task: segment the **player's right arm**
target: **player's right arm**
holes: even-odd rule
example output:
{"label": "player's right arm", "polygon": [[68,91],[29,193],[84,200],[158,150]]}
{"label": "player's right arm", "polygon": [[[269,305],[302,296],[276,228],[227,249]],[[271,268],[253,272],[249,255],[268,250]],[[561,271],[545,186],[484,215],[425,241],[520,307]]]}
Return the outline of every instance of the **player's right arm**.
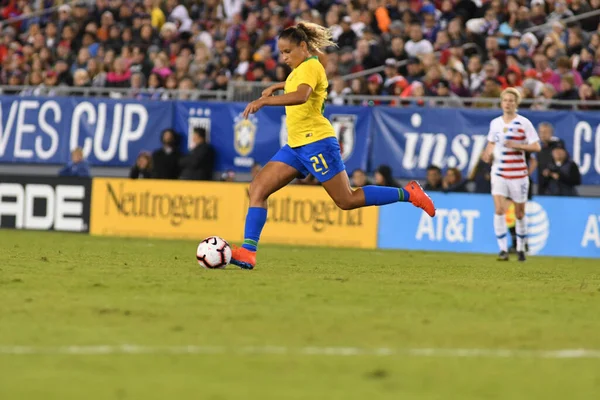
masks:
{"label": "player's right arm", "polygon": [[495,143],[489,141],[482,155],[482,160],[487,163],[489,164],[492,162],[493,156],[493,152],[495,147]]}
{"label": "player's right arm", "polygon": [[285,86],[285,82],[281,82],[272,85],[265,89],[262,93],[262,97],[268,97],[272,95],[275,92],[279,90],[283,90]]}
{"label": "player's right arm", "polygon": [[493,120],[490,124],[490,127],[487,139],[489,141],[488,142],[482,154],[482,160],[488,164],[492,162],[494,149],[495,147],[495,142],[498,141],[497,135],[494,131],[493,126]]}

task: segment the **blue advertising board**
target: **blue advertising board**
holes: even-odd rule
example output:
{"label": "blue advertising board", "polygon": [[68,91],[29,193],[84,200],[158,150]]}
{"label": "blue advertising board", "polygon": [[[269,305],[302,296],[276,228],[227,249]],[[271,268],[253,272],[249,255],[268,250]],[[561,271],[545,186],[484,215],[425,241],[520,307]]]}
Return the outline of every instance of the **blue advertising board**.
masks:
{"label": "blue advertising board", "polygon": [[116,100],[97,98],[50,98],[0,97],[0,163],[32,163],[65,164],[70,160],[70,151],[79,146],[83,148],[85,156],[92,165],[121,166],[131,166],[142,149],[149,151],[160,146],[160,134],[162,130],[172,126],[173,112],[171,103]]}
{"label": "blue advertising board", "polygon": [[[372,169],[381,164],[390,165],[395,177],[425,179],[427,166],[433,164],[443,169],[457,167],[465,178],[477,163],[480,155],[487,142],[487,136],[491,120],[501,115],[501,110],[402,108],[378,107],[373,109],[374,130],[370,155],[370,164]],[[536,129],[541,122],[549,122],[554,128],[554,134],[565,141],[566,147],[575,162],[579,165],[583,184],[600,184],[600,112],[547,111],[524,111],[519,113],[532,121]]]}
{"label": "blue advertising board", "polygon": [[[216,170],[248,171],[254,162],[266,163],[285,142],[287,136],[284,107],[265,107],[245,121],[241,116],[245,103],[116,100],[101,98],[47,98],[0,96],[0,163],[32,163],[65,164],[69,159],[69,152],[79,145],[92,166],[131,166],[141,150],[152,151],[160,146],[160,134],[163,129],[173,128],[184,137],[183,146],[189,143],[187,139],[195,126],[205,126],[218,155]],[[423,179],[428,165],[433,164],[443,168],[458,167],[465,177],[476,164],[485,145],[490,121],[501,114],[499,110],[368,107],[345,107],[328,105],[324,115],[330,119],[343,146],[343,158],[349,173],[358,167],[372,172],[381,164],[390,165],[395,177]],[[600,184],[600,112],[542,111],[524,111],[523,115],[531,120],[536,127],[543,121],[554,125],[555,135],[563,139],[574,161],[579,165],[583,184]]]}
{"label": "blue advertising board", "polygon": [[[250,168],[254,162],[265,164],[287,142],[287,131],[285,121],[285,111],[283,107],[265,107],[247,119],[241,118],[246,104],[240,103],[217,103],[177,102],[176,107],[174,128],[189,138],[194,127],[201,126],[207,129],[211,143],[215,148],[217,155],[216,170],[242,170]],[[343,159],[349,172],[357,168],[366,169],[371,131],[371,109],[360,107],[327,107],[324,115],[330,120],[343,147]]]}
{"label": "blue advertising board", "polygon": [[[485,253],[495,253],[499,252],[493,226],[494,205],[492,195],[440,193],[432,193],[431,197],[437,207],[436,216],[432,218],[420,211],[400,203],[381,207],[379,217],[378,247],[388,249],[401,249]],[[583,257],[600,258],[600,198],[545,197],[539,196],[526,204],[529,252],[533,255]]]}

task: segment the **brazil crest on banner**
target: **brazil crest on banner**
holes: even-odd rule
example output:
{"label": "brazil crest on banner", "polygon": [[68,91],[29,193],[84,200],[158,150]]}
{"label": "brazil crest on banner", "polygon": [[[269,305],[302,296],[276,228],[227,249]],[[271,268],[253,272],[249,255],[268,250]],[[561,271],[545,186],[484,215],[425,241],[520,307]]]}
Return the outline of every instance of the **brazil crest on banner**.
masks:
{"label": "brazil crest on banner", "polygon": [[253,158],[248,157],[254,149],[256,132],[257,130],[257,117],[251,114],[248,119],[242,118],[244,117],[240,114],[235,118],[234,129],[234,148],[239,157],[235,157],[234,161],[234,165],[240,167],[251,167],[254,162]]}

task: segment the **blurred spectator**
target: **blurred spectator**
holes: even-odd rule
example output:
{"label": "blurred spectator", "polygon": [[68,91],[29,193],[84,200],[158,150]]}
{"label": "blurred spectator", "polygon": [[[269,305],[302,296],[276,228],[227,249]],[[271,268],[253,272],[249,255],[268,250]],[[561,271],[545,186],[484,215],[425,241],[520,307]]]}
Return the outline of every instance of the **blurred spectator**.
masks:
{"label": "blurred spectator", "polygon": [[75,87],[91,87],[91,81],[90,83],[88,72],[84,69],[77,69],[74,74],[73,77],[73,83]]}
{"label": "blurred spectator", "polygon": [[91,58],[88,62],[86,68],[93,87],[104,87],[106,83],[106,73],[104,70],[104,66],[98,62],[96,58]]}
{"label": "blurred spectator", "polygon": [[468,88],[465,84],[465,80],[462,73],[459,71],[452,71],[451,74],[451,85],[450,87],[453,93],[460,97],[470,97],[471,93]]}
{"label": "blurred spectator", "polygon": [[342,78],[338,76],[333,79],[330,94],[329,92],[328,98],[331,103],[335,105],[344,105],[345,103],[343,96],[347,95],[352,93],[352,89],[346,87],[346,83]]}
{"label": "blurred spectator", "polygon": [[161,137],[162,147],[154,152],[152,155],[152,178],[157,179],[178,179],[180,172],[179,165],[180,153],[177,147],[178,143],[177,137],[175,133],[172,129],[166,129],[162,132]]}
{"label": "blurred spectator", "polygon": [[150,15],[151,19],[151,23],[153,28],[160,30],[162,26],[166,21],[165,15],[159,6],[161,0],[143,0],[144,9],[145,13]]}
{"label": "blurred spectator", "polygon": [[410,57],[407,62],[407,73],[406,80],[410,83],[421,80],[424,76],[423,67],[420,60],[415,57]]}
{"label": "blurred spectator", "polygon": [[236,180],[236,176],[235,171],[231,170],[227,170],[227,171],[222,173],[221,178],[220,180],[223,182],[235,182]]}
{"label": "blurred spectator", "polygon": [[130,82],[130,97],[138,99],[144,99],[146,96],[142,93],[145,86],[145,78],[141,72],[136,72],[131,75]]}
{"label": "blurred spectator", "polygon": [[544,122],[539,125],[538,129],[539,137],[540,137],[541,151],[537,153],[531,158],[530,167],[531,173],[537,169],[538,194],[546,194],[549,181],[545,181],[543,173],[553,162],[552,151],[554,145],[563,141],[554,136],[554,128],[549,122]]}
{"label": "blurred spectator", "polygon": [[557,91],[561,91],[561,81],[563,77],[569,74],[573,77],[574,83],[578,88],[584,81],[578,71],[572,68],[571,60],[568,57],[564,56],[557,59],[557,70],[555,74],[550,78],[549,83],[553,84]]}
{"label": "blurred spectator", "polygon": [[341,29],[341,33],[339,33],[338,40],[338,46],[341,48],[348,47],[352,48],[354,47],[358,37],[350,25],[352,21],[351,17],[345,16],[342,20],[340,25]]}
{"label": "blurred spectator", "polygon": [[[580,86],[578,91],[579,95],[579,100],[583,102],[590,101],[596,101],[600,100],[600,98],[594,91],[591,85],[585,83]],[[583,110],[600,110],[600,106],[598,105],[592,106],[594,105],[585,105],[586,104],[580,105],[579,104],[578,109]]]}
{"label": "blurred spectator", "polygon": [[396,181],[393,177],[392,170],[389,166],[385,165],[380,165],[376,170],[374,175],[375,183],[376,185],[381,186],[400,187]]}
{"label": "blurred spectator", "polygon": [[549,110],[552,104],[552,100],[556,95],[556,91],[553,85],[549,83],[542,85],[542,90],[540,95],[536,97],[536,101],[531,108],[537,110]]}
{"label": "blurred spectator", "polygon": [[458,95],[450,91],[450,85],[448,81],[444,80],[441,80],[437,83],[436,88],[437,96],[448,98],[436,103],[443,107],[457,108],[461,108],[463,104]]}
{"label": "blurred spectator", "polygon": [[137,45],[132,48],[132,58],[131,63],[129,69],[132,74],[138,73],[142,73],[146,79],[148,78],[153,68],[152,64],[148,61],[145,53],[141,45]]}
{"label": "blurred spectator", "polygon": [[469,59],[467,67],[469,75],[468,76],[468,81],[469,83],[468,88],[470,92],[478,92],[480,88],[483,84],[485,78],[485,74],[483,70],[481,61],[481,57],[477,55],[472,55]]}
{"label": "blurred spectator", "polygon": [[426,182],[423,188],[427,191],[443,191],[442,178],[442,173],[440,168],[434,165],[427,166]]}
{"label": "blurred spectator", "polygon": [[577,71],[578,71],[583,79],[587,79],[591,77],[594,72],[595,63],[594,62],[594,50],[590,47],[586,47],[581,50],[580,57],[576,58]]}
{"label": "blurred spectator", "polygon": [[408,104],[410,106],[417,107],[421,107],[425,105],[425,101],[421,98],[425,96],[425,91],[424,84],[420,81],[415,81],[402,93],[408,97],[412,97]]}
{"label": "blurred spectator", "polygon": [[203,180],[207,181],[213,179],[213,173],[215,158],[215,153],[213,148],[207,141],[205,128],[198,127],[194,129],[192,137],[193,147],[189,154],[181,158],[180,162],[181,170],[181,179],[190,180]]}
{"label": "blurred spectator", "polygon": [[[371,75],[370,75],[367,81],[367,94],[371,96],[376,96],[381,95],[381,90],[383,82],[383,78],[378,74],[373,74]],[[374,102],[375,105],[380,104],[379,100]]]}
{"label": "blurred spectator", "polygon": [[113,65],[113,71],[108,73],[106,79],[106,85],[109,87],[120,87],[122,88],[130,86],[131,71],[129,69],[124,58],[119,57],[114,60]]}
{"label": "blurred spectator", "polygon": [[[502,91],[500,83],[497,79],[493,78],[486,78],[484,83],[484,87],[479,97],[481,98],[498,99]],[[479,102],[475,104],[475,107],[480,108],[492,108],[495,106],[493,102]]]}
{"label": "blurred spectator", "polygon": [[410,39],[405,45],[405,50],[407,54],[411,57],[416,57],[424,54],[433,53],[433,48],[432,43],[423,37],[423,33],[422,28],[420,23],[416,22],[411,24],[410,29]]}
{"label": "blurred spectator", "polygon": [[[558,100],[563,100],[570,101],[579,99],[579,94],[575,85],[575,80],[573,76],[568,74],[561,77],[560,84],[560,92],[553,97]],[[550,108],[559,109],[572,109],[572,105],[563,105],[553,104]]]}
{"label": "blurred spectator", "polygon": [[353,187],[357,188],[366,186],[371,184],[364,170],[360,169],[356,169],[352,172],[351,179],[351,183]]}
{"label": "blurred spectator", "polygon": [[568,8],[566,0],[556,0],[554,3],[554,11],[549,14],[546,20],[547,23],[551,23],[555,21],[559,21],[563,19],[571,17],[575,14]]}
{"label": "blurred spectator", "polygon": [[152,178],[152,157],[150,153],[146,152],[142,152],[137,157],[135,165],[131,168],[129,176],[132,179],[148,179]]}
{"label": "blurred spectator", "polygon": [[569,157],[563,143],[559,141],[554,143],[552,147],[552,162],[542,170],[543,182],[542,184],[545,189],[541,194],[560,196],[578,196],[576,186],[581,185],[581,175],[578,167]]}
{"label": "blurred spectator", "polygon": [[462,180],[462,175],[459,169],[455,168],[449,168],[447,171],[445,176],[442,182],[443,192],[466,192],[466,181]]}
{"label": "blurred spectator", "polygon": [[384,78],[383,87],[384,94],[392,95],[394,91],[393,89],[395,84],[399,81],[405,79],[400,73],[397,65],[397,61],[393,58],[389,58],[385,60]]}
{"label": "blurred spectator", "polygon": [[184,76],[179,83],[177,89],[181,91],[178,96],[179,101],[180,100],[189,100],[193,98],[193,92],[195,88],[194,87],[193,80],[188,76]]}
{"label": "blurred spectator", "polygon": [[89,168],[87,161],[85,161],[82,148],[78,147],[71,152],[71,161],[64,167],[59,171],[59,176],[66,177],[90,177],[90,173]]}

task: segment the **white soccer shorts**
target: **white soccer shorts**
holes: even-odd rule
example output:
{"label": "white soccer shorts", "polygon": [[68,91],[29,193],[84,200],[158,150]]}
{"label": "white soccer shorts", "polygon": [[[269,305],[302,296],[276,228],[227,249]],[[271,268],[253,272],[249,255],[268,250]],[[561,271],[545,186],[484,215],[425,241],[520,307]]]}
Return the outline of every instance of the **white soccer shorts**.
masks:
{"label": "white soccer shorts", "polygon": [[498,176],[492,175],[491,180],[491,191],[492,195],[498,195],[512,199],[516,203],[526,203],[528,199],[529,183],[529,178],[525,177],[516,179],[508,179]]}

